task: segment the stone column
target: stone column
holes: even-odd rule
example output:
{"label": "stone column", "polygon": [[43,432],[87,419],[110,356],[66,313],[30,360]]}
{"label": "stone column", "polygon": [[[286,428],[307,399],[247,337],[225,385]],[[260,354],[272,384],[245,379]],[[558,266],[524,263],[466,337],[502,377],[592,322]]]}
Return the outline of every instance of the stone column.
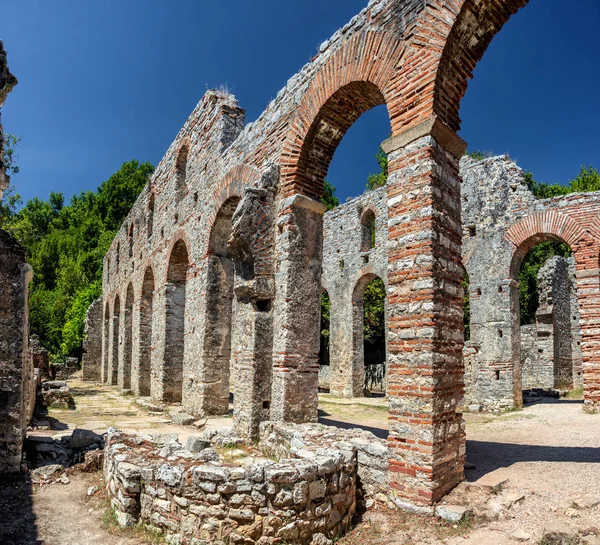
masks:
{"label": "stone column", "polygon": [[164,284],[155,290],[153,300],[153,326],[152,333],[153,339],[152,343],[153,349],[151,353],[151,367],[150,394],[153,400],[158,401],[162,401],[164,397],[163,377],[164,371],[164,351],[166,320],[165,304],[167,284]]}
{"label": "stone column", "polygon": [[141,375],[141,369],[142,365],[141,358],[141,342],[140,335],[142,332],[140,327],[141,313],[141,307],[142,303],[141,298],[134,302],[132,320],[132,332],[131,365],[131,388],[134,394],[138,396],[145,395],[142,391],[141,382],[143,378]]}
{"label": "stone column", "polygon": [[117,385],[118,381],[119,353],[121,352],[120,347],[120,339],[119,322],[120,324],[119,316],[114,316],[114,310],[113,315],[110,320],[109,361],[108,378],[107,383],[111,385]]}
{"label": "stone column", "polygon": [[598,257],[600,253],[600,242],[591,234],[572,247],[577,269],[577,291],[580,315],[582,363],[584,382],[584,411],[592,413],[600,413],[600,272],[598,265]]}
{"label": "stone column", "polygon": [[353,336],[354,329],[353,324],[352,291],[348,292],[342,289],[338,292],[330,293],[331,308],[330,315],[330,394],[341,397],[355,397],[363,394],[355,394],[352,376],[353,376],[355,340]]}
{"label": "stone column", "polygon": [[276,233],[275,278],[276,292],[274,310],[273,377],[271,416],[272,420],[302,423],[317,421],[318,391],[318,358],[320,335],[320,308],[323,214],[326,206],[303,195],[298,194],[284,200],[280,205]]}
{"label": "stone column", "polygon": [[98,299],[91,304],[86,314],[83,347],[84,353],[82,359],[83,381],[100,381],[102,373],[102,349],[103,315],[102,300]]}
{"label": "stone column", "polygon": [[388,379],[390,433],[388,438],[390,485],[399,506],[419,506],[426,511],[464,478],[465,435],[463,418],[456,408],[464,396],[463,338],[461,277],[461,217],[459,161],[467,145],[437,118],[433,118],[384,142],[383,147],[389,158],[388,201],[388,291],[389,364]]}

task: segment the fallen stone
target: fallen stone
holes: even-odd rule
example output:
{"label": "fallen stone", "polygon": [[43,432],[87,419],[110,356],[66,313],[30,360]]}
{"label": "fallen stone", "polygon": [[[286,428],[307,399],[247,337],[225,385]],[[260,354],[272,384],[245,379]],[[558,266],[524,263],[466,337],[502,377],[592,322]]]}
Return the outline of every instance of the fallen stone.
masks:
{"label": "fallen stone", "polygon": [[577,509],[590,509],[595,507],[600,504],[600,495],[591,493],[589,493],[577,497],[573,502],[573,506]]}
{"label": "fallen stone", "polygon": [[75,429],[72,433],[70,443],[71,449],[80,449],[88,447],[96,443],[100,443],[103,441],[103,437],[90,430],[80,429]]}
{"label": "fallen stone", "polygon": [[196,420],[193,424],[193,426],[199,429],[200,429],[204,428],[207,422],[207,419],[205,418],[204,418]]}
{"label": "fallen stone", "polygon": [[580,513],[576,509],[572,508],[569,508],[565,510],[565,516],[569,517],[570,518],[576,518],[580,517]]}
{"label": "fallen stone", "polygon": [[578,545],[580,541],[578,534],[575,528],[567,523],[559,520],[555,520],[548,525],[547,525],[543,532],[542,540],[545,545]]}
{"label": "fallen stone", "polygon": [[453,505],[440,505],[436,507],[435,512],[437,516],[449,522],[455,523],[464,520],[472,515],[472,511],[469,507],[465,506]]}
{"label": "fallen stone", "polygon": [[207,440],[200,437],[194,436],[189,436],[187,440],[186,447],[188,451],[195,452],[199,452],[211,446],[211,442]]}
{"label": "fallen stone", "polygon": [[387,503],[388,501],[388,499],[386,495],[382,493],[377,493],[375,496],[375,500],[379,501],[377,502]]}
{"label": "fallen stone", "polygon": [[51,390],[56,389],[56,390],[64,388],[68,388],[67,382],[65,381],[61,381],[55,380],[57,381],[44,381],[41,385],[43,390]]}
{"label": "fallen stone", "polygon": [[531,539],[531,535],[521,529],[516,529],[510,536],[510,538],[516,541],[520,541],[525,542],[530,540]]}
{"label": "fallen stone", "polygon": [[92,486],[88,488],[87,492],[87,496],[92,496],[98,491],[98,487],[96,486]]}
{"label": "fallen stone", "polygon": [[194,416],[184,413],[175,413],[171,415],[171,417],[174,424],[186,426],[191,425],[197,420]]}
{"label": "fallen stone", "polygon": [[318,533],[313,536],[312,542],[311,540],[311,545],[332,545],[333,541],[327,538],[324,534]]}
{"label": "fallen stone", "polygon": [[68,476],[64,474],[57,480],[61,483],[66,485],[70,483],[70,480]]}
{"label": "fallen stone", "polygon": [[524,500],[525,498],[525,494],[520,492],[515,491],[511,491],[504,494],[503,497],[502,502],[505,507],[509,509],[514,505]]}
{"label": "fallen stone", "polygon": [[63,466],[58,464],[51,464],[34,469],[31,473],[31,480],[46,480],[55,475],[59,472],[63,470]]}

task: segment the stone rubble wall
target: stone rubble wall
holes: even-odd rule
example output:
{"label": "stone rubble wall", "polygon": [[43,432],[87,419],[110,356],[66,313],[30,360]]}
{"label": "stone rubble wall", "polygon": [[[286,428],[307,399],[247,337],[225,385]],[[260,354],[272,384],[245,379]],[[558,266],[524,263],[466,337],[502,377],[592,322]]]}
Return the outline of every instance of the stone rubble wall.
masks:
{"label": "stone rubble wall", "polygon": [[85,320],[83,348],[84,352],[82,359],[83,381],[101,381],[102,336],[102,320],[103,316],[102,309],[102,302],[99,298],[91,304],[87,311]]}
{"label": "stone rubble wall", "polygon": [[[287,542],[300,544],[321,543],[340,535],[349,528],[356,508],[357,464],[356,452],[351,449],[337,450],[328,448],[306,449],[293,457],[276,461],[263,458],[250,459],[247,465],[234,465],[218,461],[202,462],[204,450],[196,454],[186,450],[172,439],[154,438],[150,436],[132,436],[116,432],[108,435],[105,452],[104,475],[112,506],[121,525],[126,526],[141,522],[166,534],[169,543],[258,543],[263,544]],[[274,448],[272,432],[267,448]],[[259,442],[258,450],[266,446]]]}

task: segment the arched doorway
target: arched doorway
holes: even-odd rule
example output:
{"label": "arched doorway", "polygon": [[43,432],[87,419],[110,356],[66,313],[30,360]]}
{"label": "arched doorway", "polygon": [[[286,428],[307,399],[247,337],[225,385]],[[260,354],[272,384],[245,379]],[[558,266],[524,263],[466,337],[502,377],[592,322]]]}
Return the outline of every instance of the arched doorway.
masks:
{"label": "arched doorway", "polygon": [[113,307],[111,345],[111,359],[109,367],[109,378],[108,383],[112,385],[118,385],[118,372],[120,348],[119,346],[120,342],[120,299],[118,295],[115,298]]}
{"label": "arched doorway", "polygon": [[102,365],[102,381],[107,383],[111,382],[109,380],[108,372],[110,357],[109,353],[110,349],[110,305],[108,301],[106,301],[106,305],[104,307],[104,341],[102,354],[103,358]]}
{"label": "arched doorway", "polygon": [[127,390],[131,388],[132,363],[133,343],[133,314],[134,296],[133,285],[129,283],[126,294],[125,308],[123,314],[123,352],[120,364],[119,375],[119,383],[120,387]]}
{"label": "arched doorway", "polygon": [[151,267],[147,267],[144,276],[139,308],[140,312],[138,339],[139,346],[137,370],[137,378],[134,384],[134,389],[139,396],[149,396],[151,393],[151,371],[152,357],[153,335],[153,317],[154,275]]}
{"label": "arched doorway", "polygon": [[189,267],[188,252],[185,242],[180,238],[173,247],[170,256],[165,289],[165,336],[162,375],[163,393],[163,400],[167,402],[182,402],[183,375],[185,348],[185,321],[187,272]]}
{"label": "arched doorway", "polygon": [[202,376],[203,402],[202,412],[207,415],[228,414],[230,397],[233,401],[235,389],[235,377],[232,366],[232,329],[233,309],[234,265],[227,248],[227,242],[232,232],[232,218],[240,199],[233,196],[221,206],[214,221],[210,235],[207,262],[206,307]]}

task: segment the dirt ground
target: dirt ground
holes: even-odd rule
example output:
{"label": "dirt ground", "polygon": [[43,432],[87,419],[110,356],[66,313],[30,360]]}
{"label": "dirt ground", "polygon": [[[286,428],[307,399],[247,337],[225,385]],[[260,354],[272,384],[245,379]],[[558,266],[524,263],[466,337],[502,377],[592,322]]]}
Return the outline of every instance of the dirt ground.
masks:
{"label": "dirt ground", "polygon": [[[542,398],[541,402],[519,411],[497,416],[467,414],[467,481],[478,484],[499,485],[505,493],[516,492],[523,497],[496,520],[489,521],[475,517],[466,523],[452,525],[431,517],[419,516],[391,510],[381,504],[363,514],[352,531],[336,542],[340,545],[388,544],[502,545],[515,543],[515,532],[530,536],[521,543],[540,543],[544,528],[552,521],[563,520],[591,537],[585,543],[600,544],[600,506],[584,510],[570,510],[574,498],[585,493],[600,494],[600,416],[583,414],[581,402],[574,400],[555,400]],[[70,474],[70,484],[34,485],[24,477],[15,481],[4,481],[0,487],[0,545],[92,545],[110,543],[117,545],[160,543],[160,538],[139,530],[120,530],[110,516],[100,474]],[[123,395],[115,387],[70,381],[77,410],[52,410],[49,415],[56,429],[33,434],[60,435],[78,427],[102,433],[111,425],[127,431],[178,432],[182,439],[199,431],[170,423],[168,414],[151,413],[137,405],[133,396]],[[381,437],[387,436],[387,404],[384,398],[369,398],[354,400],[337,400],[323,393],[320,397],[319,416],[323,424],[344,427],[364,427]],[[207,427],[231,426],[230,417],[208,420]],[[91,485],[100,489],[91,497],[86,494]]]}

